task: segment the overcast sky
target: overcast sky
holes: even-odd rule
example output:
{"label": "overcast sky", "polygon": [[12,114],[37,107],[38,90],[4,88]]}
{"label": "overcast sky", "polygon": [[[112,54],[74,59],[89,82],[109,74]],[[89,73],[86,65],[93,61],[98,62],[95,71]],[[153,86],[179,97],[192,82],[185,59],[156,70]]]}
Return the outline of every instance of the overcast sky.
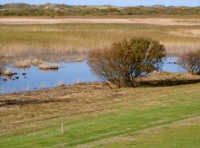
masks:
{"label": "overcast sky", "polygon": [[200,6],[200,0],[0,0],[0,4],[11,3],[25,3],[36,4],[53,3],[62,3],[72,5],[108,5],[125,6],[130,6],[145,5],[149,5],[147,6],[153,5],[157,5],[157,4],[169,6]]}

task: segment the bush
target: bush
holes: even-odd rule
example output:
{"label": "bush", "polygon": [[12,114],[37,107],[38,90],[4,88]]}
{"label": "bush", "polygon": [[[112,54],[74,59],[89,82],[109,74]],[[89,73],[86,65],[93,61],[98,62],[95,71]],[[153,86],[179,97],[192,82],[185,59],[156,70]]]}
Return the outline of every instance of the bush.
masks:
{"label": "bush", "polygon": [[162,63],[162,58],[165,57],[165,49],[163,45],[162,45],[158,42],[153,40],[140,38],[133,38],[129,40],[124,40],[119,42],[113,43],[112,47],[109,49],[99,50],[95,50],[90,52],[88,58],[88,63],[92,69],[98,76],[104,80],[107,80],[115,84],[119,87],[128,86],[135,86],[136,84],[134,80],[134,78],[135,78],[142,75],[147,74],[155,70],[159,69]]}
{"label": "bush", "polygon": [[200,74],[200,50],[196,50],[198,51],[188,52],[184,55],[180,57],[179,62],[179,64],[183,66],[184,68],[188,70],[188,72],[190,72],[194,74]]}

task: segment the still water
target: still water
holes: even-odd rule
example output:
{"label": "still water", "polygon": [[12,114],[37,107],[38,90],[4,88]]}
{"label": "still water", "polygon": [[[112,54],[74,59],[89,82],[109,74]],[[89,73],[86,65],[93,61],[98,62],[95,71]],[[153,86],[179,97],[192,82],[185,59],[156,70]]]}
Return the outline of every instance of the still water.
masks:
{"label": "still water", "polygon": [[164,71],[174,73],[187,73],[188,71],[180,65],[178,63],[179,58],[177,57],[166,57],[168,58],[164,58],[163,61],[163,65],[160,71]]}
{"label": "still water", "polygon": [[28,90],[38,90],[42,88],[51,88],[57,86],[61,84],[74,84],[80,82],[90,82],[99,81],[97,77],[91,72],[90,68],[87,64],[87,61],[82,61],[84,62],[80,62],[64,63],[65,62],[58,63],[59,67],[60,68],[56,71],[42,71],[36,67],[32,66],[31,68],[23,70],[24,69],[18,69],[10,66],[6,67],[17,73],[18,79],[12,80],[15,76],[10,80],[5,80],[5,78],[1,77],[0,80],[0,94],[10,93],[14,92],[18,92]]}
{"label": "still water", "polygon": [[[36,67],[32,66],[31,68],[23,70],[24,69],[18,69],[11,66],[7,66],[6,68],[11,70],[17,73],[17,76],[11,77],[13,78],[9,80],[7,79],[6,81],[5,77],[0,77],[0,94],[4,94],[8,93],[24,91],[28,90],[32,91],[33,90],[38,90],[44,88],[50,88],[55,87],[61,84],[74,84],[80,82],[91,82],[100,81],[96,75],[92,73],[92,72],[86,61],[81,61],[83,62],[79,62],[63,63],[65,62],[58,63],[59,67],[60,68],[56,71],[42,71]],[[163,60],[164,63],[162,68],[160,71],[172,72],[177,73],[185,73],[187,72],[184,68],[177,64],[178,57],[169,57],[164,59]]]}

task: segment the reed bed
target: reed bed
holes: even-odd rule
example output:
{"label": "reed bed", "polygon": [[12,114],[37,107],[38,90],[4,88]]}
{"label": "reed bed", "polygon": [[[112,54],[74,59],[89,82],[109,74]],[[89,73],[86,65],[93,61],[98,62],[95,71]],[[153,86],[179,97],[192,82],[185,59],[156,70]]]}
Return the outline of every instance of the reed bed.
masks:
{"label": "reed bed", "polygon": [[105,48],[109,47],[112,43],[125,38],[134,37],[145,37],[150,38],[161,41],[167,48],[168,54],[180,54],[189,50],[197,50],[200,46],[200,37],[196,36],[188,35],[172,34],[172,32],[176,32],[181,29],[182,30],[200,30],[200,26],[161,26],[157,25],[137,24],[57,24],[41,25],[0,25],[0,56],[5,57],[8,61],[12,61],[13,59],[22,60],[33,58],[46,61],[72,60],[79,59],[84,59],[87,55],[88,51],[99,48]]}

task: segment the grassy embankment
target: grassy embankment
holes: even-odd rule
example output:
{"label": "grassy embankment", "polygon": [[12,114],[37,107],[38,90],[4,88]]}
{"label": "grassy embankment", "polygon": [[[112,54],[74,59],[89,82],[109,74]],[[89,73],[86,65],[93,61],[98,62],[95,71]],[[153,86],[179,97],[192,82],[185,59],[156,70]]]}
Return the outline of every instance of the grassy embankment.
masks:
{"label": "grassy embankment", "polygon": [[115,148],[131,147],[144,148],[158,147],[195,148],[200,146],[200,138],[199,134],[200,130],[200,108],[200,92],[199,94],[200,84],[194,84],[174,86],[153,87],[149,86],[133,88],[109,89],[105,84],[99,83],[91,84],[69,86],[65,86],[49,90],[43,90],[36,92],[27,92],[19,94],[15,94],[0,96],[0,147],[13,148],[21,148],[25,147],[34,148],[51,148],[78,147],[82,148],[87,147],[98,148],[102,147]]}
{"label": "grassy embankment", "polygon": [[105,48],[110,46],[113,42],[127,38],[136,36],[141,37],[147,37],[155,39],[160,41],[166,46],[168,54],[176,55],[181,54],[189,50],[194,50],[200,48],[199,41],[200,41],[199,34],[200,26],[165,26],[159,25],[137,24],[68,24],[36,25],[5,25],[1,24],[0,27],[0,55],[9,61],[22,59],[33,57],[34,58],[50,61],[67,60],[76,59],[80,59],[84,58],[88,51],[98,48]]}

